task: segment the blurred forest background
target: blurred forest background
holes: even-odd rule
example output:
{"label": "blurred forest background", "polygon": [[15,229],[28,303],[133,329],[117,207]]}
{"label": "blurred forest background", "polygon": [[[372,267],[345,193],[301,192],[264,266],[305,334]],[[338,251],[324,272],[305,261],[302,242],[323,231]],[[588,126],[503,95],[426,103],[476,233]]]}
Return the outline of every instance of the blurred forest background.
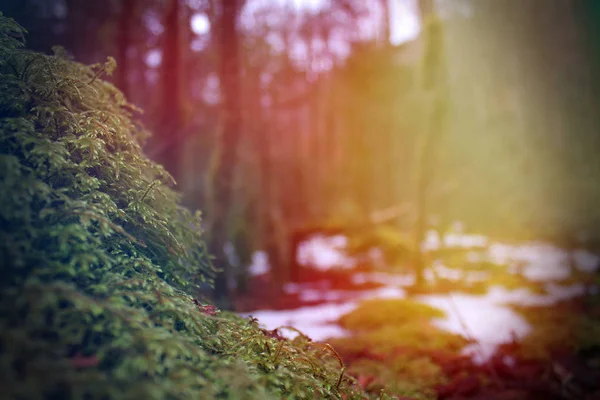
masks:
{"label": "blurred forest background", "polygon": [[462,221],[469,230],[504,239],[542,239],[568,247],[578,246],[600,251],[600,141],[599,6],[592,0],[216,0],[1,0],[0,10],[28,29],[28,48],[46,52],[61,44],[78,62],[93,63],[114,57],[119,65],[112,79],[134,104],[145,110],[142,119],[155,134],[146,145],[147,155],[162,163],[174,177],[186,205],[203,211],[211,252],[226,271],[217,282],[217,293],[225,298],[230,280],[243,290],[252,253],[266,250],[276,282],[293,280],[294,245],[304,233],[357,228],[381,222],[391,223],[418,245],[429,227],[443,230],[454,221]]}

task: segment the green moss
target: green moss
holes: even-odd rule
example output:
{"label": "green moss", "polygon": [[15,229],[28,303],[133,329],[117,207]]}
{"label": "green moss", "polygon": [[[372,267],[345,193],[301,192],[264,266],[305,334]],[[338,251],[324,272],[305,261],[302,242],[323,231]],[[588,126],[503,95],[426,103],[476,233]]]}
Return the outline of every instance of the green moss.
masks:
{"label": "green moss", "polygon": [[445,383],[446,379],[440,367],[426,357],[410,357],[401,355],[382,362],[378,360],[361,359],[349,366],[348,373],[357,377],[365,382],[366,390],[370,392],[376,393],[383,389],[389,392],[416,399],[435,399],[436,395],[432,388],[439,384]]}
{"label": "green moss", "polygon": [[420,321],[404,325],[392,325],[369,331],[356,332],[352,337],[335,339],[332,343],[341,353],[367,351],[383,354],[397,350],[408,349],[419,352],[450,351],[458,351],[467,344],[466,340],[458,335],[439,330],[429,323],[424,321]]}
{"label": "green moss", "polygon": [[406,234],[396,228],[385,225],[381,225],[368,229],[364,229],[359,232],[351,232],[349,235],[349,242],[347,248],[348,254],[352,256],[359,256],[368,253],[369,250],[377,248],[382,252],[387,266],[400,267],[405,268],[408,261],[412,259],[413,255],[413,244]]}
{"label": "green moss", "polygon": [[600,345],[600,322],[596,316],[588,315],[588,311],[575,302],[565,302],[552,307],[522,306],[513,306],[515,310],[524,316],[533,329],[519,344],[515,350],[518,356],[528,359],[550,360],[553,351],[576,350],[589,347],[595,347]]}
{"label": "green moss", "polygon": [[418,399],[435,399],[434,386],[445,383],[446,377],[435,361],[436,356],[442,354],[454,354],[460,351],[468,342],[460,336],[440,330],[431,323],[431,319],[444,317],[444,313],[440,310],[415,301],[395,300],[370,300],[362,302],[357,309],[341,317],[340,322],[343,327],[352,331],[350,336],[335,339],[331,342],[342,356],[348,361],[348,373],[356,377],[364,385],[366,390],[374,393],[385,387],[387,393]]}
{"label": "green moss", "polygon": [[0,386],[6,398],[200,399],[207,398],[240,399],[268,399],[361,398],[365,396],[343,372],[336,354],[301,337],[291,342],[261,330],[255,323],[200,303],[190,295],[199,283],[212,281],[215,271],[205,250],[199,213],[193,214],[179,205],[179,196],[169,187],[171,178],[162,167],[149,160],[140,149],[147,132],[136,119],[136,111],[116,88],[100,78],[115,67],[114,60],[88,67],[67,59],[59,48],[52,57],[23,50],[23,28],[0,14],[0,253],[2,279],[0,285]]}
{"label": "green moss", "polygon": [[379,329],[391,326],[403,326],[413,324],[417,324],[428,321],[433,318],[440,318],[444,317],[443,311],[421,303],[405,299],[375,299],[363,301],[356,309],[340,318],[340,324],[345,328],[350,330],[361,331]]}

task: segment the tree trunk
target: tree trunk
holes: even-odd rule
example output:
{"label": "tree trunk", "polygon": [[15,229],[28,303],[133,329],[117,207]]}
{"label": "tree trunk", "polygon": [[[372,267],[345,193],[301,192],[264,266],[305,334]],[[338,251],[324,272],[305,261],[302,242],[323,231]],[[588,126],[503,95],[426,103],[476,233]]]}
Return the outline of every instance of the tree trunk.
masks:
{"label": "tree trunk", "polygon": [[135,5],[135,0],[122,0],[121,5],[121,11],[119,19],[117,38],[117,58],[118,66],[115,79],[117,87],[122,91],[126,98],[130,99],[130,96],[128,75],[130,71],[128,52],[132,43],[131,37],[131,33],[133,26],[133,12]]}
{"label": "tree trunk", "polygon": [[224,308],[231,308],[231,302],[228,283],[231,272],[224,248],[228,240],[228,219],[233,201],[233,192],[232,187],[237,161],[238,144],[241,134],[241,92],[239,50],[239,36],[237,28],[237,20],[241,5],[239,0],[222,0],[217,27],[217,38],[219,45],[220,58],[219,65],[219,78],[222,98],[221,119],[221,127],[213,160],[211,200],[211,205],[208,228],[209,240],[209,248],[215,259],[216,266],[223,269],[216,279],[214,295],[216,304]]}
{"label": "tree trunk", "polygon": [[381,0],[382,14],[382,38],[381,43],[384,47],[388,47],[390,44],[391,33],[390,6],[390,1],[394,0]]}
{"label": "tree trunk", "polygon": [[424,76],[424,83],[423,88],[426,93],[431,93],[431,116],[427,125],[421,151],[417,157],[417,175],[415,203],[416,209],[416,221],[414,231],[414,260],[413,265],[415,269],[416,279],[415,286],[422,286],[424,282],[424,273],[425,265],[422,247],[427,228],[428,206],[428,194],[433,180],[434,170],[433,165],[436,160],[436,151],[438,142],[444,130],[444,125],[447,91],[444,70],[442,31],[441,23],[436,17],[432,0],[420,0],[419,5],[421,13],[421,22],[425,43]]}
{"label": "tree trunk", "polygon": [[181,11],[180,0],[171,0],[168,5],[164,21],[164,33],[162,45],[162,60],[160,76],[160,88],[161,100],[159,112],[158,129],[161,135],[159,146],[160,150],[157,156],[169,173],[173,176],[176,181],[181,178],[181,167],[183,143],[183,112],[181,78],[182,73],[181,34],[181,27],[179,22]]}

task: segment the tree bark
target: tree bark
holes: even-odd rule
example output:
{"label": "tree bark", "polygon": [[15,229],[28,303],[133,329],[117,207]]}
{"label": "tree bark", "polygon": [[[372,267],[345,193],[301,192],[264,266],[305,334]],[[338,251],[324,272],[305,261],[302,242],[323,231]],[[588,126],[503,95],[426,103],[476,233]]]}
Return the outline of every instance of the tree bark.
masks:
{"label": "tree bark", "polygon": [[229,212],[233,203],[233,183],[237,160],[238,145],[241,135],[241,93],[239,47],[239,34],[237,28],[237,20],[241,5],[240,0],[222,0],[217,26],[218,32],[217,38],[219,45],[219,77],[221,92],[221,127],[213,160],[212,183],[212,205],[208,232],[209,236],[209,247],[217,265],[223,271],[216,277],[214,296],[215,302],[223,308],[231,308],[231,303],[228,282],[231,273],[230,266],[223,248],[228,240],[228,222]]}
{"label": "tree bark", "polygon": [[122,0],[121,5],[121,9],[118,26],[117,43],[117,57],[118,67],[116,71],[116,86],[122,91],[126,98],[130,99],[130,95],[128,75],[130,70],[128,51],[131,45],[131,34],[133,22],[133,12],[135,5],[135,0]]}
{"label": "tree bark", "polygon": [[382,14],[382,40],[381,40],[383,47],[387,47],[390,45],[391,31],[390,8],[390,1],[394,0],[381,0]]}
{"label": "tree bark", "polygon": [[434,165],[437,154],[436,150],[439,139],[443,133],[447,98],[446,82],[444,72],[444,63],[442,33],[441,23],[436,17],[432,0],[418,0],[421,13],[421,22],[425,43],[424,76],[423,88],[425,92],[431,93],[431,116],[426,128],[425,135],[417,160],[416,196],[415,200],[416,212],[416,221],[414,231],[414,258],[413,265],[416,276],[415,286],[422,286],[425,282],[424,272],[425,266],[422,244],[424,240],[427,228],[427,219],[429,211],[428,204],[428,193],[434,178]]}
{"label": "tree bark", "polygon": [[164,22],[165,27],[162,45],[162,59],[160,75],[160,88],[161,100],[158,121],[158,129],[161,135],[160,142],[160,152],[157,156],[169,173],[178,181],[181,177],[181,167],[183,144],[183,112],[181,78],[182,74],[181,33],[180,19],[181,9],[180,0],[170,0],[166,12]]}

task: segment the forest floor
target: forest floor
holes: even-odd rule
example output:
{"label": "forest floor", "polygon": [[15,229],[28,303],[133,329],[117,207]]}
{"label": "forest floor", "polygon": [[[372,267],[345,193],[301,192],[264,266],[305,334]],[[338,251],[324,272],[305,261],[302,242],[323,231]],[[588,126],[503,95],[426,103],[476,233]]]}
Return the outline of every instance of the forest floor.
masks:
{"label": "forest floor", "polygon": [[[402,271],[351,269],[328,269],[303,268],[299,282],[277,287],[266,274],[253,277],[247,293],[237,295],[236,306],[238,312],[255,316],[272,330],[284,324],[295,326],[317,341],[325,341],[333,346],[343,359],[348,371],[368,392],[393,394],[402,399],[519,399],[600,399],[600,300],[592,294],[594,273],[590,268],[572,268],[568,274],[555,273],[552,279],[535,279],[535,263],[499,264],[466,261],[463,256],[447,260],[425,287],[416,288]],[[495,296],[504,297],[501,307],[488,301]],[[470,275],[455,267],[468,265]],[[320,322],[308,321],[322,313]],[[549,264],[543,273],[553,275]]]}

